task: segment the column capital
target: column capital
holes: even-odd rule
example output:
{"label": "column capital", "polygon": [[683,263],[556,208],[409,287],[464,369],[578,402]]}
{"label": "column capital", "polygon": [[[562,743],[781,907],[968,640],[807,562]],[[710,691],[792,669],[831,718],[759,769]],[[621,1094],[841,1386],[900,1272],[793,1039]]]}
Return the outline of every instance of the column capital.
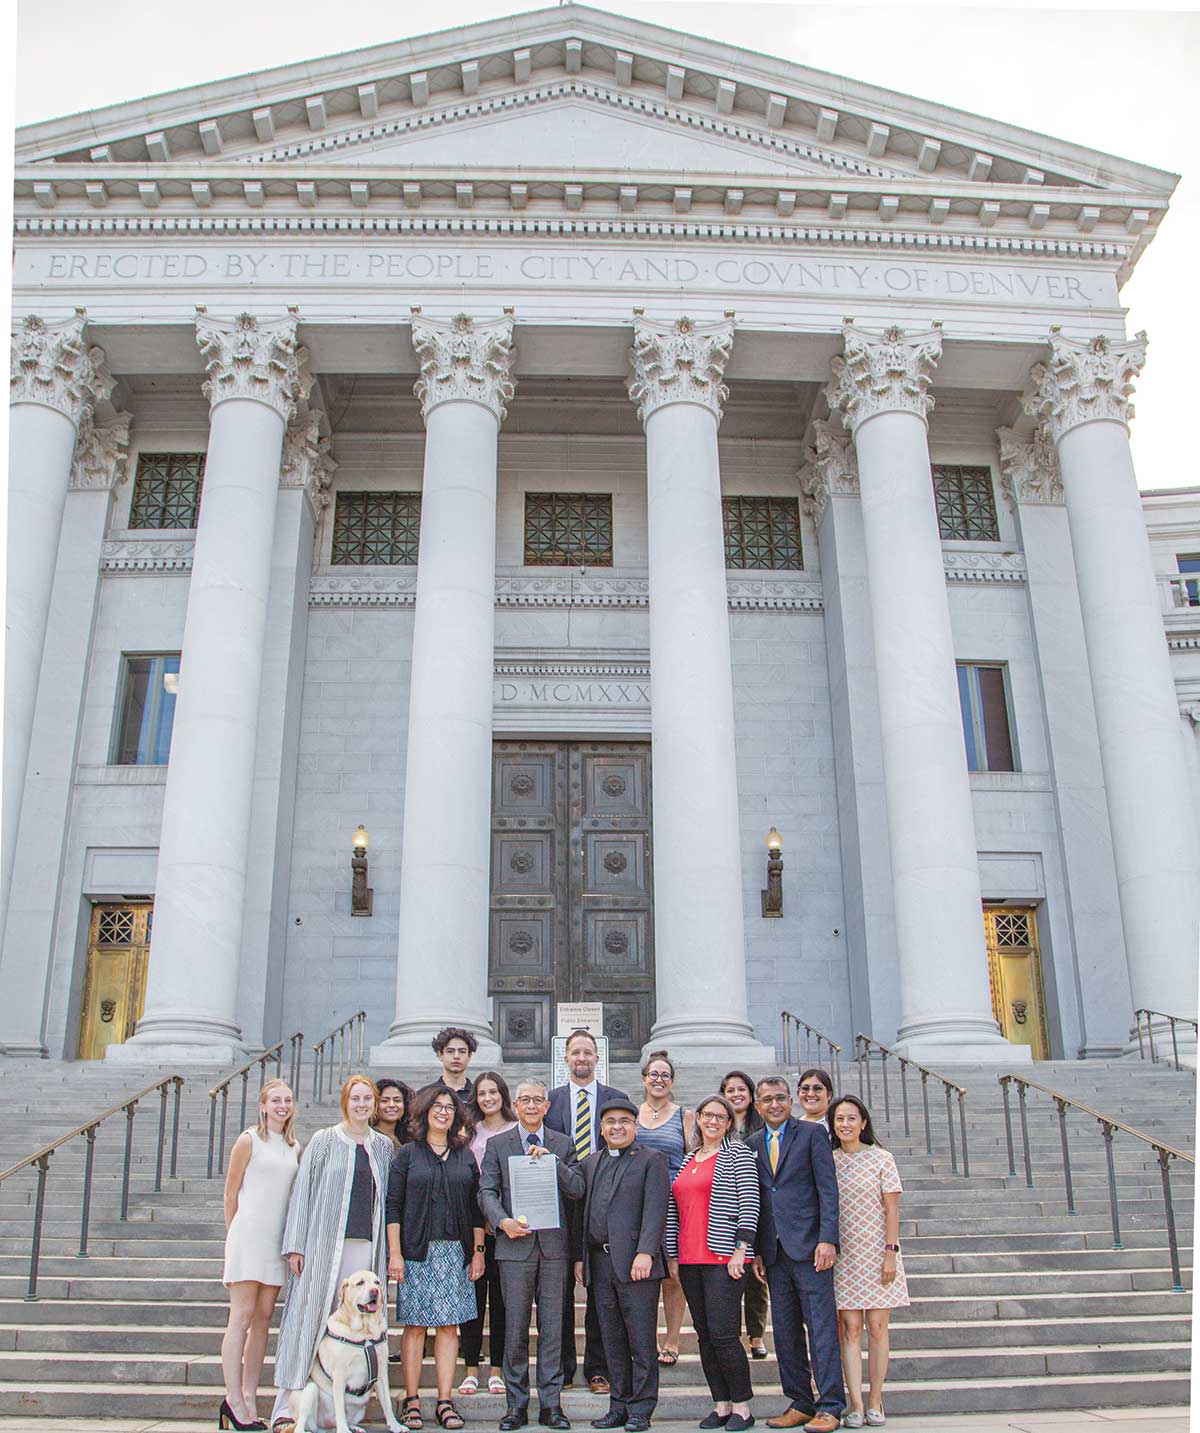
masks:
{"label": "column capital", "polygon": [[477,320],[463,312],[448,320],[425,318],[419,306],[412,307],[412,343],[422,372],[413,389],[422,406],[422,415],[425,420],[436,405],[450,401],[468,401],[483,405],[502,425],[515,390],[512,373],[515,358],[513,309],[506,308],[501,319]]}
{"label": "column capital", "polygon": [[813,419],[805,436],[804,463],[798,473],[805,510],[818,524],[830,498],[834,496],[859,496],[860,486],[857,459],[850,433],[842,425]]}
{"label": "column capital", "polygon": [[74,491],[112,491],[128,477],[128,447],[130,436],[131,415],[121,410],[98,424],[89,404],[84,409],[79,425],[73,459],[70,487]]}
{"label": "column capital", "polygon": [[48,322],[38,315],[29,315],[13,326],[10,377],[10,402],[15,403],[32,403],[50,407],[63,414],[74,424],[78,424],[85,409],[94,401],[108,399],[115,385],[107,369],[103,350],[86,344],[86,310],[78,308],[68,320]]}
{"label": "column capital", "polygon": [[212,318],[203,305],[196,306],[196,340],[205,359],[208,377],[201,388],[214,410],[223,400],[240,399],[261,402],[274,410],[286,424],[312,382],[303,371],[308,352],[297,343],[298,310],[290,305],[286,319],[264,320],[245,312],[229,320]]}
{"label": "column capital", "polygon": [[673,321],[648,320],[641,309],[634,309],[634,343],[629,352],[633,373],[626,383],[630,398],[638,405],[638,416],[643,425],[657,409],[673,403],[689,403],[707,408],[720,424],[728,390],[722,378],[733,345],[734,321],[732,310],[720,321],[698,322],[685,315]]}
{"label": "column capital", "polygon": [[1180,703],[1180,716],[1192,723],[1194,727],[1200,727],[1200,703],[1190,699],[1182,699]]}
{"label": "column capital", "polygon": [[308,409],[292,418],[285,432],[282,452],[280,486],[286,488],[303,488],[315,515],[330,504],[328,491],[338,465],[332,455],[332,439],[321,430],[325,424],[322,413],[315,409]]}
{"label": "column capital", "polygon": [[1021,399],[1025,413],[1043,420],[1056,444],[1075,427],[1096,420],[1114,421],[1127,425],[1134,415],[1132,399],[1134,381],[1145,363],[1147,337],[1143,330],[1131,340],[1113,343],[1103,334],[1084,339],[1066,338],[1055,325],[1049,334],[1050,362],[1037,364],[1030,371],[1030,383]]}
{"label": "column capital", "polygon": [[1000,453],[1001,487],[1012,505],[1025,504],[1061,505],[1064,501],[1064,492],[1056,448],[1046,426],[1039,424],[1029,440],[1023,439],[1010,428],[997,429]]}
{"label": "column capital", "polygon": [[935,402],[927,391],[942,352],[941,322],[935,322],[930,329],[909,333],[895,324],[878,333],[859,328],[851,317],[843,321],[844,352],[830,362],[834,377],[824,391],[831,411],[841,414],[852,431],[877,414],[894,412],[909,413],[926,422]]}

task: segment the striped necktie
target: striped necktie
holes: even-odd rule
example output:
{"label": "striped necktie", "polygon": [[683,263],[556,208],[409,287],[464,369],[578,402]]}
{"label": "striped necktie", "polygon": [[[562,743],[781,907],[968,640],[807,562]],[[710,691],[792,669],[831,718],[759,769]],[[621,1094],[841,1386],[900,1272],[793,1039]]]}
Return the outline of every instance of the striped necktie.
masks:
{"label": "striped necktie", "polygon": [[779,1150],[780,1130],[776,1129],[769,1132],[769,1161],[772,1174],[777,1171],[779,1156]]}
{"label": "striped necktie", "polygon": [[574,1141],[577,1157],[581,1161],[588,1156],[591,1150],[591,1116],[589,1095],[585,1088],[578,1091],[578,1099],[574,1130]]}

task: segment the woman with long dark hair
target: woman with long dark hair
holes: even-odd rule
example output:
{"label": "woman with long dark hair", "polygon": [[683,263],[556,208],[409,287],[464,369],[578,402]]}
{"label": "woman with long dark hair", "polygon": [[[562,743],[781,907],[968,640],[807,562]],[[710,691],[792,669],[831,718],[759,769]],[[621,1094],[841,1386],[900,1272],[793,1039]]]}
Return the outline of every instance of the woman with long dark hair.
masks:
{"label": "woman with long dark hair", "polygon": [[797,1095],[800,1108],[800,1118],[810,1122],[823,1122],[829,1130],[828,1112],[835,1093],[832,1078],[824,1069],[813,1067],[802,1072],[798,1082]]}
{"label": "woman with long dark hair", "polygon": [[[839,1256],[834,1268],[834,1287],[839,1316],[842,1362],[849,1407],[842,1420],[847,1428],[880,1427],[886,1422],[881,1401],[889,1356],[889,1321],[891,1309],[909,1305],[899,1239],[901,1183],[893,1156],[879,1145],[867,1107],[854,1095],[839,1096],[828,1110],[835,1141],[834,1158],[839,1190]],[[865,1316],[868,1339],[869,1396],[865,1410],[863,1402],[861,1342]]]}
{"label": "woman with long dark hair", "polygon": [[[741,1070],[732,1070],[723,1077],[719,1091],[729,1102],[734,1111],[735,1122],[729,1137],[743,1144],[758,1130],[764,1127],[765,1121],[754,1105],[754,1082],[751,1076]],[[755,1276],[743,1279],[744,1323],[751,1358],[761,1360],[769,1357],[765,1342],[769,1303],[767,1285]]]}
{"label": "woman with long dark hair", "polygon": [[407,1118],[414,1096],[412,1088],[404,1082],[394,1077],[382,1077],[376,1083],[378,1094],[377,1110],[370,1123],[373,1128],[388,1136],[397,1151],[409,1138]]}
{"label": "woman with long dark hair", "polygon": [[389,1277],[397,1281],[397,1323],[403,1326],[401,1349],[406,1395],[401,1419],[411,1431],[422,1428],[419,1385],[426,1329],[435,1328],[434,1357],[437,1390],[436,1419],[442,1429],[462,1429],[463,1421],[450,1397],[458,1353],[459,1327],[477,1314],[473,1283],[484,1274],[484,1228],[478,1205],[479,1170],[470,1152],[466,1113],[455,1093],[435,1083],[419,1093],[413,1101],[409,1121],[411,1140],[395,1154],[389,1175],[386,1208]]}

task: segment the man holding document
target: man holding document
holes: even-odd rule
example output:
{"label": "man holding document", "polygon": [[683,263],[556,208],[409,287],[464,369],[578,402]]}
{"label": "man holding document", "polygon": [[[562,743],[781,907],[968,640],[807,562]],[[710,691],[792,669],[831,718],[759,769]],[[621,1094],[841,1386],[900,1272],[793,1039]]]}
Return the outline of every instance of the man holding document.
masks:
{"label": "man holding document", "polygon": [[514,1100],[518,1126],[488,1141],[481,1173],[479,1204],[496,1235],[496,1257],[507,1316],[503,1369],[508,1405],[498,1427],[508,1433],[528,1423],[529,1379],[528,1356],[531,1312],[536,1301],[539,1333],[537,1380],[541,1424],[560,1431],[571,1427],[561,1408],[563,1305],[570,1253],[563,1199],[581,1199],[585,1186],[571,1138],[543,1124],[549,1104],[545,1083],[526,1079],[518,1085]]}

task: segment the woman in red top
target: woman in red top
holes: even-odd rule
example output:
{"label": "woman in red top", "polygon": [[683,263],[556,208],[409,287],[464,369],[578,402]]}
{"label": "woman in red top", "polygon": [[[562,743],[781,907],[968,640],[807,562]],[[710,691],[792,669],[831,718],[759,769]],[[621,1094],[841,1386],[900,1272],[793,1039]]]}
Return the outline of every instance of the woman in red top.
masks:
{"label": "woman in red top", "polygon": [[723,1428],[737,1433],[754,1425],[748,1402],[752,1394],[748,1357],[739,1337],[743,1279],[752,1276],[747,1269],[759,1216],[759,1188],[755,1156],[747,1147],[728,1138],[735,1122],[734,1109],[723,1096],[710,1096],[695,1110],[700,1146],[686,1159],[672,1186],[664,1241],[671,1274],[681,1281],[696,1331],[702,1365],[714,1402],[714,1410],[698,1425],[703,1429]]}

